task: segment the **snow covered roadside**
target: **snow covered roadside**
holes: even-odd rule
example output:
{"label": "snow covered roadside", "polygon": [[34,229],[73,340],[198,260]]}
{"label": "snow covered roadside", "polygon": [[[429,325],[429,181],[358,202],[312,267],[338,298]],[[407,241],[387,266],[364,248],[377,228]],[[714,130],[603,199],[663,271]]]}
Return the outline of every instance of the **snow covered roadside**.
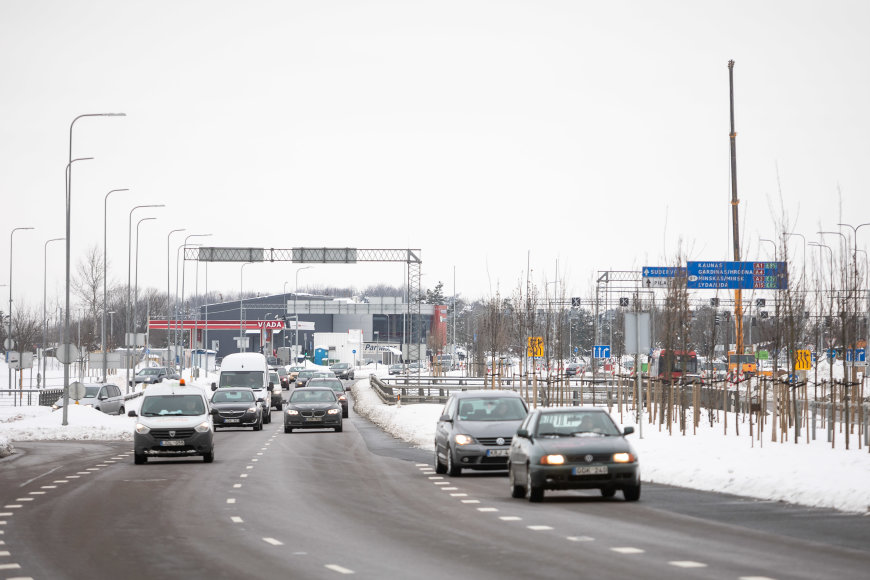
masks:
{"label": "snow covered roadside", "polygon": [[[748,425],[740,425],[742,436],[734,436],[733,423],[729,423],[729,436],[723,436],[721,426],[700,428],[697,435],[669,435],[645,424],[643,440],[636,433],[628,437],[640,457],[643,481],[732,494],[764,500],[779,501],[862,513],[870,511],[870,456],[866,448],[857,450],[857,437],[853,437],[850,451],[843,449],[843,437],[838,433],[838,448],[832,449],[824,440],[824,431],[818,430],[819,440],[809,445],[805,443],[770,443],[769,433],[761,443],[756,439],[753,446],[747,434]],[[434,451],[435,426],[443,405],[426,404],[404,405],[400,408],[383,404],[371,388],[368,380],[361,380],[353,385],[354,411],[369,419],[389,433],[423,449]],[[632,424],[630,416],[625,414],[626,424]]]}

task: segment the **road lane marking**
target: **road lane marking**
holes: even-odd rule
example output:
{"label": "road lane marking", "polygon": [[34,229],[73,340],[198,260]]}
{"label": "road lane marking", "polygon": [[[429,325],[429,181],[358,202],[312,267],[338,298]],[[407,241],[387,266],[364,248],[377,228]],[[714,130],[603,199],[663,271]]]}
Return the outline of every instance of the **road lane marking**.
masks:
{"label": "road lane marking", "polygon": [[87,471],[91,472],[95,471],[99,471],[100,469],[96,467],[92,467],[94,468],[87,468],[86,472]]}
{"label": "road lane marking", "polygon": [[0,564],[0,570],[7,570],[20,569],[20,565],[16,563],[11,563],[9,564]]}
{"label": "road lane marking", "polygon": [[235,484],[234,483],[233,488],[241,488],[242,486],[242,484]]}
{"label": "road lane marking", "polygon": [[74,479],[79,478],[79,475],[70,475],[66,476],[66,479]]}
{"label": "road lane marking", "polygon": [[627,555],[630,554],[637,554],[644,553],[644,550],[632,547],[612,547],[611,550],[618,553]]}
{"label": "road lane marking", "polygon": [[20,504],[10,504],[2,506],[7,509],[13,509],[20,508],[23,506]]}
{"label": "road lane marking", "polygon": [[676,567],[685,568],[702,568],[707,567],[707,564],[702,563],[694,561],[670,561],[669,564]]}
{"label": "road lane marking", "polygon": [[325,568],[338,573],[347,575],[354,574],[354,571],[335,564],[326,564]]}
{"label": "road lane marking", "polygon": [[428,464],[417,463],[419,464],[415,464],[415,466],[420,467],[432,467]]}
{"label": "road lane marking", "polygon": [[34,499],[35,498],[30,498],[24,497],[26,498],[16,498],[15,502],[16,501],[21,502],[33,501]]}
{"label": "road lane marking", "polygon": [[28,493],[31,495],[43,495],[47,493],[48,492],[42,491],[32,491]]}
{"label": "road lane marking", "polygon": [[75,473],[80,476],[81,475],[87,475],[91,474],[90,471],[81,471]]}
{"label": "road lane marking", "polygon": [[455,491],[459,489],[458,487],[442,487],[438,489],[440,489],[446,491]]}
{"label": "road lane marking", "polygon": [[248,474],[245,473],[240,475],[241,478],[245,478],[248,477]]}
{"label": "road lane marking", "polygon": [[773,578],[761,576],[743,576],[745,577],[740,577],[739,580],[774,580]]}
{"label": "road lane marking", "polygon": [[500,516],[499,519],[503,521],[518,521],[522,520],[522,518],[517,516]]}
{"label": "road lane marking", "polygon": [[95,466],[100,467],[107,467],[108,465],[104,463],[102,464],[98,464]]}
{"label": "road lane marking", "polygon": [[45,485],[41,486],[41,489],[55,489],[58,487],[55,485]]}
{"label": "road lane marking", "polygon": [[56,480],[52,482],[55,483],[68,483],[68,480]]}
{"label": "road lane marking", "polygon": [[246,469],[253,469],[254,466],[252,465],[248,465],[247,464]]}
{"label": "road lane marking", "polygon": [[471,504],[476,504],[480,503],[480,500],[472,499],[464,499],[466,500],[461,500],[462,503]]}
{"label": "road lane marking", "polygon": [[243,519],[240,517],[236,516],[232,516],[230,520],[234,523],[243,523]]}
{"label": "road lane marking", "polygon": [[451,493],[450,495],[453,497],[467,497],[468,494],[466,493]]}
{"label": "road lane marking", "polygon": [[496,508],[492,507],[481,507],[476,509],[481,512],[495,512],[500,511]]}
{"label": "road lane marking", "polygon": [[587,536],[569,536],[565,538],[570,541],[579,542],[587,542],[594,541],[594,538]]}
{"label": "road lane marking", "polygon": [[0,517],[12,516],[14,514],[11,512],[2,512],[1,514],[0,512]]}
{"label": "road lane marking", "polygon": [[283,542],[273,538],[268,537],[266,538],[262,538],[263,540],[264,541],[274,546],[279,546],[283,545]]}
{"label": "road lane marking", "polygon": [[550,526],[544,525],[528,525],[527,528],[533,531],[545,531],[554,529]]}
{"label": "road lane marking", "polygon": [[445,485],[448,486],[452,484],[449,482],[444,482],[438,481],[440,482],[433,482],[433,484],[439,486],[443,486]]}
{"label": "road lane marking", "polygon": [[7,557],[11,555],[12,554],[8,551],[0,551],[0,557]]}
{"label": "road lane marking", "polygon": [[105,463],[108,464],[113,464],[116,462],[112,460],[106,460]]}
{"label": "road lane marking", "polygon": [[434,476],[429,476],[428,479],[431,480],[440,480],[444,479],[443,476],[439,476],[438,475]]}
{"label": "road lane marking", "polygon": [[236,499],[234,498],[228,498],[226,501],[227,504],[234,504],[236,503]]}
{"label": "road lane marking", "polygon": [[254,458],[250,461],[255,462],[259,461],[258,460],[257,458]]}
{"label": "road lane marking", "polygon": [[257,454],[258,456],[262,456],[263,454],[263,452],[258,452]]}

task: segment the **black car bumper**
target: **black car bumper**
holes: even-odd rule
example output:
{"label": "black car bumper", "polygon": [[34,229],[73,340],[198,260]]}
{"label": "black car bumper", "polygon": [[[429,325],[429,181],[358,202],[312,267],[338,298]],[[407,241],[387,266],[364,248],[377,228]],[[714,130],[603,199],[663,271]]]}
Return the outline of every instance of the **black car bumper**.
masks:
{"label": "black car bumper", "polygon": [[500,470],[507,469],[509,447],[505,446],[494,447],[481,445],[465,445],[455,447],[454,452],[455,465],[464,468],[482,470]]}
{"label": "black car bumper", "polygon": [[342,418],[341,413],[331,414],[325,414],[319,417],[315,416],[289,415],[284,413],[284,426],[287,428],[297,429],[298,428],[331,428],[340,427],[342,423]]}
{"label": "black car bumper", "polygon": [[214,427],[249,427],[258,424],[259,420],[258,413],[255,412],[251,413],[246,412],[242,414],[234,413],[227,413],[219,412],[219,414],[213,417]]}
{"label": "black car bumper", "polygon": [[[193,429],[175,429],[175,436],[170,436],[166,429],[152,429],[148,434],[134,433],[134,453],[138,455],[155,456],[181,456],[200,455],[213,452],[213,431],[198,432]],[[192,435],[188,431],[193,431]]]}
{"label": "black car bumper", "polygon": [[[574,464],[570,465],[554,466],[537,465],[531,467],[531,479],[534,486],[555,490],[586,489],[597,489],[601,488],[622,489],[629,487],[636,487],[640,482],[639,463],[617,464],[611,464],[600,465]],[[606,468],[606,473],[581,473],[591,468],[602,468]]]}

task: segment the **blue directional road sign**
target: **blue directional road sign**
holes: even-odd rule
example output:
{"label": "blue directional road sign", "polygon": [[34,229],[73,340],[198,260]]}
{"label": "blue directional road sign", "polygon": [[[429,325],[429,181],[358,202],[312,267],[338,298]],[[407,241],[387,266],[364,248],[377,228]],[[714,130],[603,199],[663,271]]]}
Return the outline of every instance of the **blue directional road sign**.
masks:
{"label": "blue directional road sign", "polygon": [[593,348],[593,358],[597,359],[610,358],[611,349],[610,345],[595,345]]}
{"label": "blue directional road sign", "polygon": [[670,280],[676,277],[686,278],[686,269],[681,267],[671,267],[645,266],[642,270],[642,286],[645,288],[667,287]]}
{"label": "blue directional road sign", "polygon": [[730,262],[726,261],[710,262],[695,262],[689,261],[687,265],[687,289],[786,289],[788,285],[787,269],[785,262]]}
{"label": "blue directional road sign", "polygon": [[866,349],[862,348],[854,349],[854,363],[859,366],[866,366]]}

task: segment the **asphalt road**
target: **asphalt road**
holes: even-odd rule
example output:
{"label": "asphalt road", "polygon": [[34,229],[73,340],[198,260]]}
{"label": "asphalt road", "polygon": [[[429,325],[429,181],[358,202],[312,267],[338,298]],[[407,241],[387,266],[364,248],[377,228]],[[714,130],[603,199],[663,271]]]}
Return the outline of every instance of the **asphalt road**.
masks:
{"label": "asphalt road", "polygon": [[205,465],[200,458],[156,460],[135,467],[129,443],[55,442],[16,444],[19,453],[0,463],[0,578],[58,579],[63,578],[334,578],[351,574],[365,578],[705,578],[841,579],[866,578],[870,565],[870,518],[648,484],[639,503],[603,498],[592,492],[548,493],[542,505],[509,498],[506,476],[490,473],[470,473],[454,478],[432,474],[430,453],[409,447],[352,413],[342,434],[329,431],[283,433],[279,412],[273,410],[273,422],[262,431],[218,431],[215,463]]}

